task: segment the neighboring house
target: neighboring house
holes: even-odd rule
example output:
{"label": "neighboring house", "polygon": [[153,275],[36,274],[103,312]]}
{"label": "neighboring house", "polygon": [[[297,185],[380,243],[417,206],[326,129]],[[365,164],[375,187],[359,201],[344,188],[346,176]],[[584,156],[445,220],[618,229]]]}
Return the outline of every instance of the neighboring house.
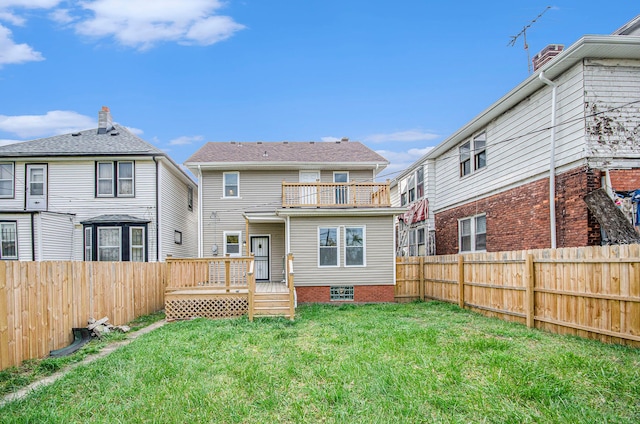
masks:
{"label": "neighboring house", "polygon": [[113,125],[109,109],[105,107],[99,113],[99,128],[0,147],[0,227],[1,241],[0,258],[26,261],[63,260],[161,261],[167,256],[194,257],[197,253],[197,187],[194,181],[162,151],[139,138],[122,126]]}
{"label": "neighboring house", "polygon": [[408,239],[398,249],[398,254],[427,253],[429,249],[420,250],[417,231],[432,231],[435,235],[435,253],[442,254],[475,251],[493,251],[597,245],[607,241],[599,223],[589,211],[583,197],[601,186],[610,192],[627,193],[640,188],[640,16],[610,36],[587,35],[566,49],[556,45],[549,46],[537,56],[532,75],[452,135],[431,150],[396,178],[392,186],[392,197],[399,205],[412,207],[421,200],[428,199],[428,210],[423,219],[399,228],[416,232],[414,249]]}
{"label": "neighboring house", "polygon": [[404,212],[404,208],[391,208],[389,197],[389,183],[374,183],[375,175],[388,165],[387,160],[360,143],[343,140],[335,142],[209,142],[188,159],[185,165],[198,177],[200,201],[199,216],[200,256],[255,254],[255,275],[258,282],[279,282],[285,279],[283,262],[286,255],[294,254],[296,299],[300,302],[359,301],[393,301],[395,277],[394,240],[394,215]]}

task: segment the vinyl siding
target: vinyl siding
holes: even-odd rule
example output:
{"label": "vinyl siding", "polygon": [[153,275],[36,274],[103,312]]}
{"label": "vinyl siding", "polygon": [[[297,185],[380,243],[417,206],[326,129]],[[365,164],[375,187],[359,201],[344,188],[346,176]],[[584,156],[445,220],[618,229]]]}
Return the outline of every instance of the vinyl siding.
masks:
{"label": "vinyl siding", "polygon": [[[247,241],[245,221],[242,212],[265,212],[274,211],[282,206],[282,182],[299,182],[299,170],[276,170],[272,171],[256,170],[239,171],[239,198],[223,198],[223,171],[204,171],[201,184],[203,208],[202,206],[203,257],[210,256],[212,252],[212,246],[217,244],[219,254],[223,254],[223,231],[239,231],[242,235],[241,243]],[[349,179],[357,181],[371,181],[373,174],[371,170],[349,171]],[[333,182],[333,170],[323,170],[320,177],[322,182]],[[334,171],[345,171],[343,168]]]}
{"label": "vinyl siding", "polygon": [[[281,281],[284,275],[283,270],[283,259],[286,254],[285,239],[285,222],[281,224],[250,224],[249,231],[249,236],[257,236],[270,235],[270,262],[269,266],[270,272],[270,277],[271,281]],[[250,240],[246,241],[250,247]]]}
{"label": "vinyl siding", "polygon": [[[393,235],[394,231],[392,217],[321,217],[309,218],[291,217],[291,252],[294,256],[295,286],[313,285],[383,285],[394,284],[394,250]],[[366,267],[344,267],[344,230],[343,226],[366,226],[365,241]],[[340,227],[340,234],[339,267],[318,267],[318,227]]]}
{"label": "vinyl siding", "polygon": [[37,260],[48,261],[52,261],[56,260],[65,261],[73,260],[73,252],[67,247],[75,245],[76,240],[74,240],[75,234],[73,222],[74,216],[70,214],[63,214],[46,212],[42,212],[35,216],[37,224],[36,229],[36,252]]}
{"label": "vinyl siding", "polygon": [[[198,249],[197,226],[198,196],[196,183],[188,184],[173,171],[173,167],[162,160],[159,165],[160,193],[160,227],[161,247],[160,257],[163,261],[168,254],[174,257],[196,257]],[[188,210],[188,190],[189,184],[193,189],[193,210]],[[180,231],[182,235],[182,244],[175,243],[175,231]]]}
{"label": "vinyl siding", "polygon": [[[437,211],[463,204],[471,200],[509,189],[518,185],[548,176],[549,162],[549,130],[543,130],[550,126],[551,103],[551,88],[546,86],[490,123],[486,128],[477,128],[477,132],[486,131],[487,147],[487,166],[464,177],[459,176],[459,145],[451,149],[437,158],[435,169],[437,180],[435,191],[435,201],[430,204]],[[559,172],[574,167],[585,160],[583,85],[583,64],[579,63],[555,80],[558,85],[557,98],[556,163]]]}
{"label": "vinyl siding", "polygon": [[[598,60],[592,59],[585,62],[585,113],[589,115],[593,113],[601,113],[597,116],[587,116],[587,130],[588,150],[593,157],[591,165],[613,167],[636,166],[640,157],[640,143],[637,136],[638,128],[640,128],[640,117],[637,104],[628,105],[629,102],[637,100],[640,89],[640,60]],[[631,164],[625,163],[625,159],[632,159]]]}

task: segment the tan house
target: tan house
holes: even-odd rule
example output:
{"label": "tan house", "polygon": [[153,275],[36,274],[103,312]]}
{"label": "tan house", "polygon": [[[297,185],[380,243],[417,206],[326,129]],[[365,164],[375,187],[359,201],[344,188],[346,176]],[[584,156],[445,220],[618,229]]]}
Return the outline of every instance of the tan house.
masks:
{"label": "tan house", "polygon": [[389,182],[375,183],[375,175],[387,166],[388,161],[362,144],[345,139],[335,142],[212,142],[205,144],[184,163],[198,178],[199,256],[245,256],[253,253],[255,260],[255,276],[257,283],[285,281],[284,259],[289,253],[295,257],[295,286],[298,302],[354,301],[358,302],[393,301],[395,280],[394,237],[394,215],[404,212],[404,208],[392,208],[389,196]]}

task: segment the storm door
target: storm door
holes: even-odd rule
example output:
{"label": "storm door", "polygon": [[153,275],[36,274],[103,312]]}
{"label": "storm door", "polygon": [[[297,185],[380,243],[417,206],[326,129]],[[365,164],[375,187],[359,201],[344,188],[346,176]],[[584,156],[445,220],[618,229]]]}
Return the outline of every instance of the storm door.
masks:
{"label": "storm door", "polygon": [[269,266],[270,262],[269,241],[269,236],[251,236],[251,251],[254,255],[254,259],[255,269],[254,269],[256,281],[269,281],[269,272],[270,274]]}

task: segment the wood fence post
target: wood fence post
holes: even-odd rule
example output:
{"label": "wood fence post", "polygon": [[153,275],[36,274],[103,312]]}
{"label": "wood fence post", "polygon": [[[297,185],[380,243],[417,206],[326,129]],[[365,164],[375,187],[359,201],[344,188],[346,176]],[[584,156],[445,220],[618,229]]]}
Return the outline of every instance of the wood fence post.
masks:
{"label": "wood fence post", "polygon": [[419,260],[419,292],[420,298],[423,302],[425,299],[425,289],[424,268],[424,257],[420,255]]}
{"label": "wood fence post", "polygon": [[227,294],[230,290],[230,265],[231,261],[229,257],[229,254],[227,254],[227,258],[226,256],[224,263],[225,267],[225,285]]}
{"label": "wood fence post", "polygon": [[464,258],[461,254],[458,257],[458,269],[459,277],[458,275],[459,295],[459,304],[460,308],[464,308]]}
{"label": "wood fence post", "polygon": [[7,292],[8,288],[7,286],[6,269],[8,263],[11,270],[12,268],[12,262],[0,261],[0,371],[16,364],[9,363],[9,339],[8,316],[8,307],[7,303],[8,299]]}
{"label": "wood fence post", "polygon": [[526,322],[527,327],[532,328],[535,326],[535,293],[534,289],[535,287],[534,260],[532,254],[526,254],[525,271],[524,276],[526,289],[525,294],[525,300]]}

